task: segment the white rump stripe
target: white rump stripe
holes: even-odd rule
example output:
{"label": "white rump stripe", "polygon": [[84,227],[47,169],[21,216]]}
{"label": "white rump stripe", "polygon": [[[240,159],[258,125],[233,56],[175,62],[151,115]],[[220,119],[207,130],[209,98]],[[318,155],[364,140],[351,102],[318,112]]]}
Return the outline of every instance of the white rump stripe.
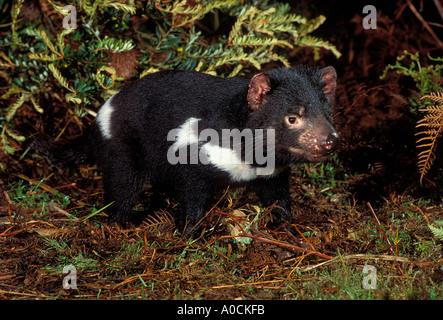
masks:
{"label": "white rump stripe", "polygon": [[111,116],[114,109],[111,103],[111,101],[114,96],[114,95],[110,97],[100,109],[96,118],[96,121],[102,134],[104,138],[108,139],[112,138],[111,129]]}

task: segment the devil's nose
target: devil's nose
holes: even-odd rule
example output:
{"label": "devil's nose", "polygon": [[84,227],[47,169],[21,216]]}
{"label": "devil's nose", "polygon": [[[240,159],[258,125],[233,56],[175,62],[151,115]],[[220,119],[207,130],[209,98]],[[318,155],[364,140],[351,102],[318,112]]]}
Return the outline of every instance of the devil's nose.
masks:
{"label": "devil's nose", "polygon": [[335,132],[328,134],[322,142],[321,140],[321,146],[324,150],[328,152],[333,151],[336,147],[338,143],[339,139],[337,133]]}

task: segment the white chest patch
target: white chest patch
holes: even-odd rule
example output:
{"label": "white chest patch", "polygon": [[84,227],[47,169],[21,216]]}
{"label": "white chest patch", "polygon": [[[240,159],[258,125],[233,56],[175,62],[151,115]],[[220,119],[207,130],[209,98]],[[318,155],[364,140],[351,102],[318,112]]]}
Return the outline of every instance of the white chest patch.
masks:
{"label": "white chest patch", "polygon": [[219,169],[226,172],[230,174],[231,179],[237,182],[245,181],[249,181],[257,178],[257,170],[249,164],[243,161],[238,153],[233,150],[229,148],[224,148],[210,143],[206,143],[201,149],[201,153],[204,153],[210,163]]}
{"label": "white chest patch", "polygon": [[[199,140],[198,133],[198,121],[202,119],[191,117],[185,122],[177,129],[170,130],[175,138],[175,141],[172,147],[174,152],[182,148],[192,144],[198,144]],[[167,139],[170,140],[169,134]]]}
{"label": "white chest patch", "polygon": [[[198,164],[211,165],[229,174],[232,180],[237,182],[253,180],[258,176],[256,168],[242,160],[238,151],[225,147],[220,147],[222,140],[217,131],[209,128],[202,130],[199,135],[198,124],[199,119],[191,117],[178,128],[171,130],[168,136],[168,141],[175,141],[168,151],[168,161],[172,164]],[[204,142],[209,136],[211,142]],[[188,151],[191,153],[188,158]]]}
{"label": "white chest patch", "polygon": [[111,103],[112,99],[115,96],[111,96],[100,109],[96,118],[96,121],[102,134],[104,138],[108,139],[112,138],[111,127],[111,117],[114,110],[114,108]]}

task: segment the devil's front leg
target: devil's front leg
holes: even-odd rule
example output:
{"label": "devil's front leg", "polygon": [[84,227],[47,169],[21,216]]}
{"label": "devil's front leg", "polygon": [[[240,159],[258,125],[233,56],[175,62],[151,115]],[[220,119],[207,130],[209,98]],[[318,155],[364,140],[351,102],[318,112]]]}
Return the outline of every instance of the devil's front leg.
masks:
{"label": "devil's front leg", "polygon": [[177,218],[177,226],[182,233],[182,237],[191,238],[200,232],[203,219],[206,213],[207,204],[211,196],[213,190],[207,178],[200,172],[199,168],[188,165],[186,168],[176,173],[174,181],[175,193],[175,197],[180,204],[181,209]]}
{"label": "devil's front leg", "polygon": [[261,178],[254,181],[250,186],[251,191],[254,191],[259,198],[261,203],[266,207],[273,205],[275,205],[271,212],[272,216],[272,223],[275,229],[292,222],[293,218],[291,210],[291,201],[289,189],[289,180],[290,170],[289,168],[278,174],[268,177],[264,176]]}

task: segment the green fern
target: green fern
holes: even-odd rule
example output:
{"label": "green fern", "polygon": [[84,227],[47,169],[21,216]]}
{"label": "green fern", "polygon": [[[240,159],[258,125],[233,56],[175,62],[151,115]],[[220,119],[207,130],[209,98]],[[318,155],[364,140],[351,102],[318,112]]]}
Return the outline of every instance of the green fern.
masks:
{"label": "green fern", "polygon": [[30,96],[30,95],[26,93],[22,93],[15,103],[11,106],[10,107],[6,115],[6,120],[10,121],[12,119],[16,112],[24,103]]}
{"label": "green fern", "polygon": [[135,46],[132,41],[131,39],[127,40],[118,39],[118,40],[114,38],[106,38],[104,39],[99,41],[95,50],[106,50],[110,51],[114,53],[121,52],[126,52],[131,50],[135,48]]}
{"label": "green fern", "polygon": [[[44,19],[33,22],[21,18],[20,14],[24,1],[17,0],[11,10],[12,23],[10,32],[0,39],[0,71],[8,81],[2,99],[8,99],[8,107],[0,111],[0,145],[5,152],[11,153],[12,143],[7,143],[10,138],[18,141],[23,138],[13,132],[13,124],[22,105],[31,105],[36,113],[46,112],[40,100],[50,92],[56,97],[64,97],[66,107],[71,109],[70,114],[81,115],[96,111],[98,101],[119,89],[123,77],[118,71],[129,67],[134,75],[144,75],[157,71],[173,69],[193,70],[221,76],[233,76],[261,69],[264,64],[274,61],[281,65],[290,66],[288,58],[297,48],[310,47],[314,49],[314,57],[318,57],[321,48],[339,57],[340,53],[331,43],[310,34],[326,21],[324,15],[309,19],[295,13],[291,5],[263,0],[197,0],[193,1],[179,0],[152,0],[146,4],[132,0],[73,0],[68,3],[77,9],[77,29],[63,29],[57,24],[69,14],[58,1],[47,0],[47,8],[42,11]],[[231,28],[226,30],[220,27],[226,20],[233,21]],[[135,23],[146,18],[150,23]],[[126,55],[131,56],[131,63],[127,63]]]}
{"label": "green fern", "polygon": [[427,67],[420,57],[419,52],[411,53],[405,50],[402,55],[398,56],[395,64],[387,66],[380,78],[384,79],[389,71],[393,70],[397,73],[411,78],[415,82],[416,88],[422,95],[421,100],[413,96],[409,97],[410,105],[410,111],[413,115],[421,111],[425,113],[424,117],[418,121],[416,127],[422,130],[416,134],[419,138],[416,142],[416,146],[420,151],[418,154],[418,161],[417,165],[420,173],[420,184],[431,167],[436,157],[435,150],[436,152],[437,143],[443,132],[443,88],[440,81],[443,70],[443,57],[432,58],[428,53],[429,62]]}
{"label": "green fern", "polygon": [[[439,228],[429,225],[428,226],[434,236],[440,240],[443,241],[443,228]],[[440,221],[441,223],[441,220],[438,220],[434,222],[437,224],[437,221]],[[440,225],[441,227],[441,224]]]}
{"label": "green fern", "polygon": [[[411,53],[405,50],[403,54],[397,57],[397,62],[393,65],[388,65],[385,69],[380,79],[384,79],[389,71],[392,70],[399,74],[410,77],[415,83],[417,89],[423,96],[431,92],[439,92],[442,88],[440,78],[443,71],[443,57],[432,58],[428,53],[429,60],[435,62],[426,66],[420,57],[419,52]],[[423,108],[427,105],[412,97],[411,96],[411,112],[415,114],[417,109]]]}
{"label": "green fern", "polygon": [[[265,1],[255,1],[242,5],[242,1],[200,1],[194,6],[187,5],[185,1],[176,1],[172,4],[166,5],[158,0],[153,3],[153,8],[161,11],[167,17],[163,23],[161,28],[152,42],[153,50],[146,51],[148,58],[147,63],[160,69],[164,69],[171,64],[180,69],[196,69],[208,73],[216,73],[227,76],[235,76],[243,69],[252,66],[258,69],[264,64],[273,61],[277,61],[289,67],[288,59],[281,53],[285,50],[292,50],[297,47],[313,47],[316,54],[318,49],[323,48],[329,50],[339,58],[340,54],[333,45],[326,41],[307,35],[316,29],[325,21],[325,17],[321,16],[310,20],[290,12],[292,8],[287,4],[278,3],[270,5]],[[215,10],[237,18],[227,37],[221,36],[216,43],[205,46],[200,45],[205,42],[202,33],[194,28],[195,23],[205,15]],[[187,28],[189,28],[189,36],[183,37]],[[160,54],[163,59],[158,59]],[[225,70],[220,74],[221,69]]]}

